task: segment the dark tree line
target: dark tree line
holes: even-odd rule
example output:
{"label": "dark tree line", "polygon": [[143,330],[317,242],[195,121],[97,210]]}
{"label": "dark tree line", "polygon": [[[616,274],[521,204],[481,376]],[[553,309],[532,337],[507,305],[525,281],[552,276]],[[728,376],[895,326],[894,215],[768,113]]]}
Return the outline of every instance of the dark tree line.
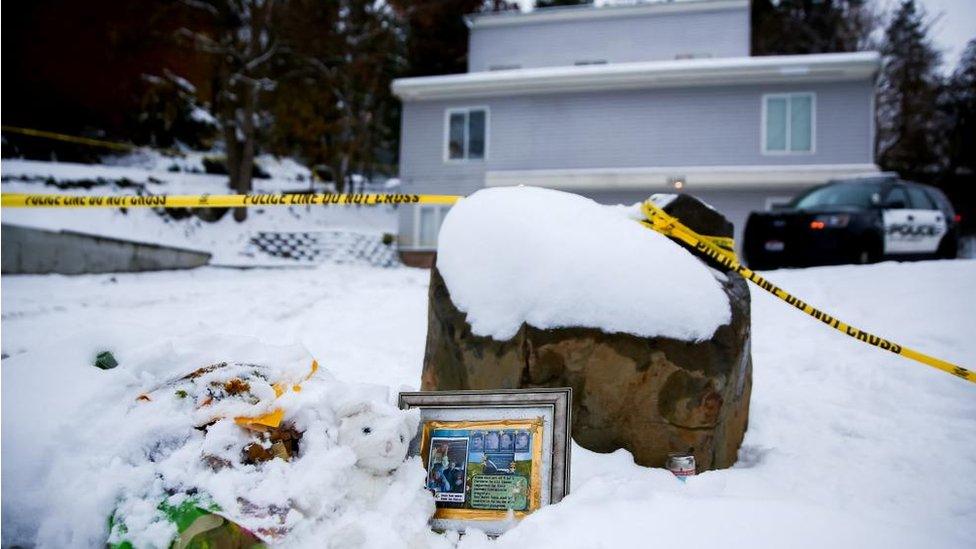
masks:
{"label": "dark tree line", "polygon": [[[208,59],[180,49],[173,38],[177,29],[195,23],[189,13],[167,9],[168,0],[87,0],[81,3],[68,0],[40,0],[5,4],[2,34],[5,107],[2,123],[160,146],[172,145],[172,136],[193,147],[207,147],[206,125],[191,117],[197,98],[211,95]],[[58,145],[42,141],[22,141],[17,144],[24,154],[41,157],[54,153],[65,159],[93,160],[105,151]]]}
{"label": "dark tree line", "polygon": [[942,160],[941,144],[944,140],[943,133],[951,121],[939,115],[939,103],[942,78],[938,70],[941,63],[941,54],[935,49],[927,35],[926,24],[913,1],[906,1],[896,11],[886,29],[880,50],[883,57],[882,77],[879,84],[877,107],[878,140],[877,147],[878,160],[885,167],[902,172],[937,170]]}
{"label": "dark tree line", "polygon": [[871,49],[870,36],[879,20],[870,0],[752,0],[751,42],[753,55],[782,55],[845,52]]}
{"label": "dark tree line", "polygon": [[939,176],[974,175],[976,166],[976,38],[969,41],[957,66],[948,75],[941,71],[941,54],[933,45],[928,35],[929,22],[913,0],[904,0],[887,25],[881,49],[883,65],[878,94],[878,160],[885,168],[938,180]]}
{"label": "dark tree line", "polygon": [[942,111],[947,118],[953,121],[944,141],[949,173],[976,173],[976,38],[969,41],[959,64],[946,85],[940,103]]}
{"label": "dark tree line", "polygon": [[976,46],[976,39],[970,41],[957,67],[949,73],[942,70],[942,57],[929,36],[930,19],[920,9],[915,0],[901,0],[886,17],[877,12],[877,5],[867,0],[752,0],[752,47],[754,55],[772,55],[838,52],[874,49],[882,54],[882,65],[876,99],[876,160],[883,169],[941,186],[959,206],[971,212],[963,218],[971,220],[976,196]]}
{"label": "dark tree line", "polygon": [[[8,76],[8,103],[3,123],[160,147],[180,146],[222,149],[231,188],[244,193],[252,188],[254,157],[261,151],[296,157],[343,191],[361,176],[395,173],[399,134],[399,106],[389,89],[395,77],[465,72],[468,34],[463,16],[476,12],[517,9],[506,0],[213,0],[42,0],[14,4],[4,20],[4,76]],[[4,151],[44,158],[54,154],[63,159],[94,161],[104,152],[30,139],[20,142],[13,152],[5,141]]]}

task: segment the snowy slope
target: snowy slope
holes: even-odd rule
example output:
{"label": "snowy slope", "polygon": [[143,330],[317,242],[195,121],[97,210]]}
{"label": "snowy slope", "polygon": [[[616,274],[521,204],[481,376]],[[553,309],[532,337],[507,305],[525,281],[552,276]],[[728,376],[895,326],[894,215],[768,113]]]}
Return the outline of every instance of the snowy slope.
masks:
{"label": "snowy slope", "polygon": [[[491,545],[474,535],[463,538],[460,547],[637,547],[681,544],[690,547],[974,547],[976,536],[976,387],[959,379],[866,346],[823,327],[763,293],[754,291],[754,386],[750,423],[738,464],[733,469],[706,473],[681,484],[664,471],[636,467],[625,451],[602,456],[574,447],[572,493],[560,504],[542,510]],[[68,277],[2,277],[2,360],[3,544],[29,541],[49,506],[37,489],[57,447],[56,430],[70,419],[116,377],[88,366],[95,352],[111,348],[125,365],[159,372],[187,367],[165,361],[165,346],[217,355],[232,353],[218,334],[253,336],[272,344],[300,343],[339,379],[386,384],[393,390],[418,386],[426,326],[427,272],[418,270],[334,267],[297,271],[233,271],[210,268],[190,272]],[[970,367],[976,364],[976,260],[775,271],[768,278],[857,326]],[[76,522],[103,521],[105,517],[78,515]],[[73,497],[67,492],[48,494],[61,500]]]}

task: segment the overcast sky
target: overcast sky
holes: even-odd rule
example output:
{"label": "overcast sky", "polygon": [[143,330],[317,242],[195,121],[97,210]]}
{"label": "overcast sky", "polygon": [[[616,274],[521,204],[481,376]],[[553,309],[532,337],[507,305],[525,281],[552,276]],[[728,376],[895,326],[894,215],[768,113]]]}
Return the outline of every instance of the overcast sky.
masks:
{"label": "overcast sky", "polygon": [[[949,72],[955,67],[968,41],[976,37],[976,0],[917,0],[925,9],[929,17],[936,19],[930,31],[936,46],[942,49],[944,54],[944,69]],[[891,5],[898,3],[890,0]]]}
{"label": "overcast sky", "polygon": [[[976,37],[976,0],[916,0],[925,10],[929,17],[936,20],[930,32],[936,46],[944,52],[944,62],[943,69],[948,72],[954,68],[967,42]],[[884,9],[889,9],[898,4],[901,0],[873,0]],[[598,5],[609,3],[634,3],[634,0],[595,0]],[[523,10],[528,9],[534,4],[533,0],[517,0]]]}

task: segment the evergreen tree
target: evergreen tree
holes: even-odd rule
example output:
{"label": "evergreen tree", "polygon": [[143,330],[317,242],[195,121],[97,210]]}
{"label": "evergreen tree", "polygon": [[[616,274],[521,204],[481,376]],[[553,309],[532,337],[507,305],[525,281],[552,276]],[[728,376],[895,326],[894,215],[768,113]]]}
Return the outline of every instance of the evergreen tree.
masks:
{"label": "evergreen tree", "polygon": [[403,35],[393,10],[387,3],[346,0],[285,0],[275,22],[286,54],[276,62],[274,72],[278,86],[268,103],[273,122],[268,132],[269,146],[273,152],[299,156],[311,165],[324,165],[326,177],[334,183],[339,191],[348,190],[354,174],[370,177],[377,172],[391,172],[396,150],[399,108],[390,91],[391,79],[403,70]]}
{"label": "evergreen tree", "polygon": [[464,21],[464,16],[480,11],[485,0],[390,0],[404,24],[405,29],[407,65],[404,76],[416,76],[461,73],[467,71],[468,28]]}
{"label": "evergreen tree", "polygon": [[931,172],[939,167],[942,121],[937,108],[940,91],[941,79],[939,74],[940,54],[933,46],[927,34],[927,24],[923,15],[918,9],[914,0],[903,0],[886,29],[881,50],[883,59],[877,99],[877,156],[879,163],[884,169],[907,173]]}
{"label": "evergreen tree", "polygon": [[943,111],[946,116],[948,131],[945,155],[948,174],[954,174],[964,171],[970,174],[976,173],[976,38],[969,41],[960,61],[948,82],[943,99]]}
{"label": "evergreen tree", "polygon": [[466,72],[469,33],[464,17],[475,13],[505,11],[519,9],[515,3],[504,0],[389,0],[401,19],[405,32],[407,65],[402,76],[420,76],[462,73]]}
{"label": "evergreen tree", "polygon": [[752,55],[777,55],[823,53],[856,51],[868,48],[871,34],[876,25],[876,19],[868,0],[752,0]]}

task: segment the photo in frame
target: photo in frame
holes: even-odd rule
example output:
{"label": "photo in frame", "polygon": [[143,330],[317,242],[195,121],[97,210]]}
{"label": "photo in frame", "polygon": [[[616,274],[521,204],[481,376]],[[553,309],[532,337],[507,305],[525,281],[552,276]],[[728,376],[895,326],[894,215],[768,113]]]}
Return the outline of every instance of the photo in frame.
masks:
{"label": "photo in frame", "polygon": [[400,408],[419,408],[421,415],[420,430],[411,442],[409,455],[420,455],[427,473],[426,486],[435,498],[436,511],[431,523],[434,529],[463,531],[468,527],[475,527],[493,536],[502,534],[517,521],[544,506],[559,501],[569,492],[571,404],[572,392],[570,388],[517,390],[404,392],[399,395]]}

